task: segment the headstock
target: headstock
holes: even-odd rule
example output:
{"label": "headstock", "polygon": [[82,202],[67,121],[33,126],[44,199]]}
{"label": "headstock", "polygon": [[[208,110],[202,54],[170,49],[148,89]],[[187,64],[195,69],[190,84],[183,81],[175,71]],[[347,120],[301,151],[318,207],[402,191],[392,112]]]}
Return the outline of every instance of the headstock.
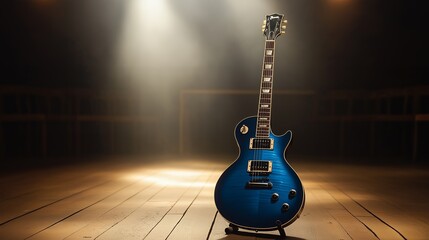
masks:
{"label": "headstock", "polygon": [[280,14],[272,14],[266,16],[262,26],[262,31],[266,37],[266,40],[274,40],[279,36],[285,32],[287,20],[282,20],[284,19],[284,15]]}

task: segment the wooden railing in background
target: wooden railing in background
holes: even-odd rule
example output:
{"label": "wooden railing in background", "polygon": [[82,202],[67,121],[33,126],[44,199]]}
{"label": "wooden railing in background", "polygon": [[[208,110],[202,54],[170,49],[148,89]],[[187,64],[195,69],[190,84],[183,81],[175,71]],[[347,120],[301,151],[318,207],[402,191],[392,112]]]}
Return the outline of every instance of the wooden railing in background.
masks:
{"label": "wooden railing in background", "polygon": [[[64,125],[60,134],[64,134],[64,142],[67,146],[68,153],[78,157],[82,155],[82,141],[86,137],[84,128],[88,124],[100,125],[106,133],[106,139],[101,139],[107,142],[106,148],[112,149],[116,148],[117,139],[117,127],[124,125],[136,126],[141,127],[144,140],[152,141],[154,146],[162,145],[161,140],[145,137],[154,135],[149,131],[159,129],[160,119],[157,112],[150,108],[154,103],[146,102],[138,96],[118,91],[103,91],[35,88],[29,87],[0,87],[0,157],[5,155],[8,138],[13,133],[5,127],[13,125],[20,127],[24,127],[23,146],[22,152],[28,152],[31,158],[34,151],[43,158],[48,157],[53,150],[49,143],[51,141],[50,134],[55,124],[60,123]],[[305,109],[309,114],[301,115],[301,121],[315,125],[331,124],[338,128],[338,135],[333,136],[338,139],[338,157],[343,157],[347,142],[347,131],[350,127],[350,123],[364,123],[368,125],[367,138],[369,148],[368,152],[370,156],[376,151],[374,142],[379,138],[377,131],[381,125],[391,123],[403,123],[410,126],[411,132],[409,141],[412,145],[411,151],[403,151],[411,160],[416,161],[422,151],[427,153],[429,149],[427,123],[429,123],[429,85],[420,87],[374,91],[358,91],[354,90],[340,91],[319,92],[308,90],[274,90],[274,96],[285,96],[288,100],[299,101],[310,98]],[[179,114],[178,119],[171,118],[171,125],[177,121],[179,141],[177,143],[180,153],[186,155],[192,155],[195,146],[191,146],[189,139],[194,137],[189,130],[195,126],[189,126],[189,114],[199,110],[190,108],[190,103],[203,96],[210,96],[217,100],[227,96],[237,97],[237,101],[245,102],[247,97],[257,97],[258,92],[253,90],[221,89],[189,89],[180,91],[179,100]],[[121,134],[131,144],[140,143],[125,133]],[[29,138],[37,137],[37,146],[30,146],[30,150],[24,148],[35,142]],[[217,109],[213,114],[219,114],[223,109]],[[171,145],[177,142],[170,137]],[[153,146],[147,145],[143,149],[149,149]],[[234,109],[224,109],[229,112]],[[279,106],[284,105],[279,101]],[[229,128],[228,133],[233,131]]]}
{"label": "wooden railing in background", "polygon": [[411,123],[413,128],[412,135],[412,160],[415,161],[418,157],[418,148],[429,148],[429,142],[419,142],[419,135],[423,134],[419,129],[419,125],[424,122],[429,122],[429,86],[421,86],[417,87],[398,89],[388,89],[376,91],[334,91],[319,95],[319,99],[317,109],[318,109],[317,120],[323,122],[335,122],[339,124],[340,128],[339,138],[340,150],[340,158],[344,152],[344,141],[345,123],[350,122],[366,122],[370,124],[370,131],[369,140],[371,144],[370,154],[373,155],[375,150],[374,147],[376,123],[400,122],[405,123]]}
{"label": "wooden railing in background", "polygon": [[[339,128],[338,143],[338,154],[341,159],[343,157],[346,140],[344,136],[346,127],[344,123],[355,122],[369,123],[370,127],[368,139],[370,148],[368,150],[369,156],[374,155],[376,123],[401,122],[412,124],[412,152],[410,157],[414,162],[418,157],[418,149],[421,148],[429,149],[429,143],[424,141],[419,141],[419,136],[428,135],[421,130],[419,125],[425,122],[429,122],[429,85],[409,88],[399,89],[389,89],[374,91],[366,91],[350,90],[338,91],[318,92],[310,90],[303,91],[297,90],[278,90],[274,91],[274,95],[305,96],[312,99],[313,106],[309,106],[307,111],[311,112],[311,118],[301,120],[318,124],[329,123],[337,124]],[[188,112],[197,110],[189,108],[190,103],[188,99],[192,96],[198,99],[198,96],[216,95],[220,99],[224,97],[233,95],[238,97],[246,95],[258,95],[257,91],[233,89],[187,89],[180,92],[179,125],[180,134],[179,132],[180,153],[188,155],[192,153],[193,146],[189,146],[187,139],[193,136],[187,131]]]}
{"label": "wooden railing in background", "polygon": [[[117,91],[103,91],[37,88],[29,87],[2,86],[0,89],[0,156],[5,154],[5,142],[8,141],[8,136],[5,136],[5,126],[9,123],[21,123],[27,125],[26,133],[22,143],[28,142],[29,134],[38,133],[40,144],[40,150],[35,151],[37,154],[30,153],[26,155],[33,155],[45,158],[50,154],[48,134],[51,124],[56,123],[62,123],[66,125],[69,139],[66,140],[69,150],[77,157],[81,156],[82,138],[82,131],[81,126],[86,123],[103,124],[107,124],[110,129],[103,129],[108,132],[106,142],[108,142],[108,148],[115,149],[115,126],[119,124],[131,124],[146,127],[150,124],[152,129],[157,123],[157,118],[149,108],[147,112],[140,111],[143,104],[141,99],[123,92]],[[22,147],[22,152],[26,152],[24,143]],[[34,130],[34,124],[37,124],[37,130]],[[157,141],[154,137],[153,141]]]}

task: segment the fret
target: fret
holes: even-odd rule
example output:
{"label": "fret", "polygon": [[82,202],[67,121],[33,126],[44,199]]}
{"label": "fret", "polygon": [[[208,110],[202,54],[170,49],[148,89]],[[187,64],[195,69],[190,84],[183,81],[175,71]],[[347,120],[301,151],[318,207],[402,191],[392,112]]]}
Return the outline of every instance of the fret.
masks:
{"label": "fret", "polygon": [[273,63],[273,57],[271,56],[265,56],[264,61],[266,63]]}
{"label": "fret", "polygon": [[266,40],[266,42],[265,46],[267,49],[270,48],[274,48],[274,40]]}
{"label": "fret", "polygon": [[264,69],[263,72],[263,76],[266,77],[271,77],[272,75],[272,69]]}
{"label": "fret", "polygon": [[260,101],[261,105],[263,103],[268,103],[268,105],[271,101],[271,99],[261,99]]}

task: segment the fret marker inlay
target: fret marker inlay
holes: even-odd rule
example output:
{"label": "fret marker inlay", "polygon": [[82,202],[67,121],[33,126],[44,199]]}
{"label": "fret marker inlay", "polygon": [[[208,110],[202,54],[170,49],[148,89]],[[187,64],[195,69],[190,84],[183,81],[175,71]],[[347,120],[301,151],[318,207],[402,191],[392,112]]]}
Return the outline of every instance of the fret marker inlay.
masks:
{"label": "fret marker inlay", "polygon": [[263,81],[264,79],[264,82],[270,82],[271,80],[271,78],[269,77],[264,77]]}
{"label": "fret marker inlay", "polygon": [[262,89],[262,92],[265,93],[270,93],[270,89]]}
{"label": "fret marker inlay", "polygon": [[265,64],[265,69],[271,69],[272,68],[272,64]]}
{"label": "fret marker inlay", "polygon": [[267,55],[271,56],[273,52],[273,50],[267,50],[266,53]]}
{"label": "fret marker inlay", "polygon": [[264,108],[268,108],[270,106],[266,104],[262,104],[261,107]]}

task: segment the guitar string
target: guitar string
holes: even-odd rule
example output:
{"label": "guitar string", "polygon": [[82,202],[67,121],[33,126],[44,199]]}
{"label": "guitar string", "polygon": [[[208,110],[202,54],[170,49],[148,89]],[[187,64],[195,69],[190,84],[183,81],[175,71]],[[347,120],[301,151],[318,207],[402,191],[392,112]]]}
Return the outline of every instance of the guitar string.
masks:
{"label": "guitar string", "polygon": [[[255,137],[255,138],[253,142],[254,151],[253,158],[252,160],[256,162],[254,163],[252,162],[250,167],[253,170],[252,168],[256,168],[252,172],[252,182],[255,182],[256,180],[256,174],[258,167],[257,157],[258,155],[258,147],[259,149],[258,142],[258,128],[260,112],[260,108],[261,92],[262,84],[262,80],[261,78],[260,88],[260,92],[258,102],[258,111],[257,116],[255,130],[256,128]],[[264,74],[263,69],[264,62],[263,60],[262,67],[262,77],[261,77],[262,79]],[[264,53],[265,51],[265,47],[267,46],[264,46]],[[264,55],[265,57],[265,52]]]}
{"label": "guitar string", "polygon": [[[269,140],[263,140],[265,141],[269,141],[270,134],[269,133],[269,129],[265,128],[264,127],[264,131],[263,131],[265,136],[263,136]],[[266,44],[269,50],[273,50],[270,48],[272,47],[271,44],[272,43],[271,41],[267,41]],[[263,77],[270,77],[270,81],[272,81],[271,74],[270,75],[270,70],[267,70],[267,74]],[[267,95],[269,96],[270,93],[264,93],[264,104],[266,104],[265,102],[267,98],[266,94]],[[264,69],[266,69],[265,66],[267,64],[266,61],[266,55],[264,58]],[[263,87],[266,88],[267,83],[263,82]],[[263,151],[262,149],[261,151],[261,157],[260,155],[261,160],[265,159],[262,159]],[[264,55],[268,54],[267,53],[266,50]],[[272,64],[270,61],[268,64]],[[264,114],[266,114],[266,111],[264,111]],[[262,165],[262,160],[260,164]],[[262,124],[265,125],[266,125],[266,123]],[[267,119],[269,119],[269,116],[268,117]],[[270,111],[269,109],[268,112]],[[260,167],[262,168],[263,166]],[[269,115],[269,113],[267,114]],[[265,115],[264,117],[266,117]]]}
{"label": "guitar string", "polygon": [[262,69],[262,73],[260,85],[259,99],[258,104],[258,110],[256,122],[256,128],[255,139],[253,143],[255,149],[254,150],[253,159],[256,163],[254,165],[251,161],[250,167],[252,171],[252,168],[255,168],[255,170],[250,172],[252,177],[251,180],[252,182],[256,182],[257,175],[259,170],[259,147],[260,149],[259,135],[258,130],[259,132],[259,126],[261,110],[261,105],[263,81],[265,74],[264,70],[265,60],[266,53],[267,41],[265,41],[263,58]]}
{"label": "guitar string", "polygon": [[[262,161],[264,150],[262,147],[271,147],[270,132],[271,109],[272,95],[273,74],[274,60],[274,40],[270,41],[266,41],[266,44],[264,54],[263,77],[261,83],[262,90],[261,101],[263,98],[264,104],[268,104],[268,112],[264,111],[265,117],[268,119],[261,125],[266,125],[262,131],[262,138],[266,138],[262,141],[266,141],[267,146],[262,146],[263,144],[261,140],[259,148],[260,149],[258,158],[259,162],[258,167],[258,174],[261,178],[262,173],[262,170],[264,166]],[[272,51],[270,57],[272,58],[267,63],[266,59],[267,49]],[[272,66],[266,72],[265,70],[266,63]],[[270,81],[266,83],[264,81],[264,77],[269,77]],[[269,92],[264,94],[263,89],[268,87]],[[259,107],[262,108],[262,101]],[[267,162],[267,169],[269,165],[269,162]],[[270,100],[267,103],[266,100]],[[262,179],[259,180],[263,181]]]}
{"label": "guitar string", "polygon": [[[250,162],[250,170],[254,167],[256,168],[256,171],[251,171],[251,181],[262,181],[262,179],[257,179],[262,177],[262,169],[264,166],[262,159],[264,150],[261,148],[264,147],[263,141],[268,141],[266,142],[271,148],[270,133],[270,129],[272,101],[272,97],[274,62],[274,55],[275,39],[266,39],[265,42],[263,58],[262,73],[260,88],[260,95],[258,104],[258,113],[256,121],[256,132],[255,137],[256,141],[253,143],[255,147],[253,160],[257,163],[254,165]],[[267,123],[261,124],[260,120],[262,105],[262,100],[264,100],[264,106],[265,104],[265,100],[270,100],[267,102],[268,108],[268,113],[262,112],[269,115],[263,117],[267,119]],[[266,62],[267,56],[267,49],[271,51],[271,61],[269,61],[271,68],[267,71],[265,71]],[[269,85],[269,91],[268,93],[269,99],[266,98],[263,90],[265,85]],[[270,81],[266,84],[264,81],[264,77],[269,77]],[[263,130],[258,127],[261,125],[266,125]],[[266,166],[268,171],[269,161]],[[266,72],[271,73],[266,75]],[[269,36],[266,37],[269,38]]]}
{"label": "guitar string", "polygon": [[[262,107],[262,102],[264,98],[263,92],[264,82],[264,78],[266,77],[265,70],[267,45],[267,41],[265,41],[264,52],[263,56],[262,73],[260,91],[260,95],[258,109],[259,109],[258,113],[257,124],[257,131],[258,135],[259,135],[259,132],[263,132],[264,131],[258,127],[261,125],[260,120],[261,113]],[[257,151],[256,149],[257,156],[255,160],[256,160],[257,169],[256,174],[258,179],[255,180],[259,181],[262,179],[259,179],[261,174],[262,159],[262,151],[263,153],[261,136],[259,136],[258,136],[257,145]],[[262,133],[262,138],[264,137]]]}
{"label": "guitar string", "polygon": [[[274,67],[275,49],[275,41],[274,39],[271,43],[271,45],[272,55],[270,65],[271,63],[271,68],[270,81],[268,85],[270,86],[269,89],[269,108],[268,127],[268,137],[270,137],[271,129],[271,121],[272,103],[272,95],[273,83]],[[271,151],[274,151],[274,142],[273,145],[273,150]],[[270,141],[270,145],[271,147],[271,143]]]}
{"label": "guitar string", "polygon": [[267,72],[265,69],[266,64],[267,50],[269,50],[269,43],[266,39],[264,49],[262,71],[261,83],[260,92],[260,96],[258,108],[259,109],[257,125],[258,140],[257,141],[257,159],[256,157],[257,163],[256,161],[257,169],[256,174],[258,179],[256,180],[262,182],[261,176],[262,174],[262,167],[263,163],[262,162],[263,150],[264,140],[266,133],[265,134],[266,128],[263,129],[259,126],[263,125],[260,118],[262,114],[263,114],[265,118],[266,113],[264,109],[263,111],[262,105],[264,104],[266,97],[264,91],[264,86],[266,85],[263,78],[268,77]]}

